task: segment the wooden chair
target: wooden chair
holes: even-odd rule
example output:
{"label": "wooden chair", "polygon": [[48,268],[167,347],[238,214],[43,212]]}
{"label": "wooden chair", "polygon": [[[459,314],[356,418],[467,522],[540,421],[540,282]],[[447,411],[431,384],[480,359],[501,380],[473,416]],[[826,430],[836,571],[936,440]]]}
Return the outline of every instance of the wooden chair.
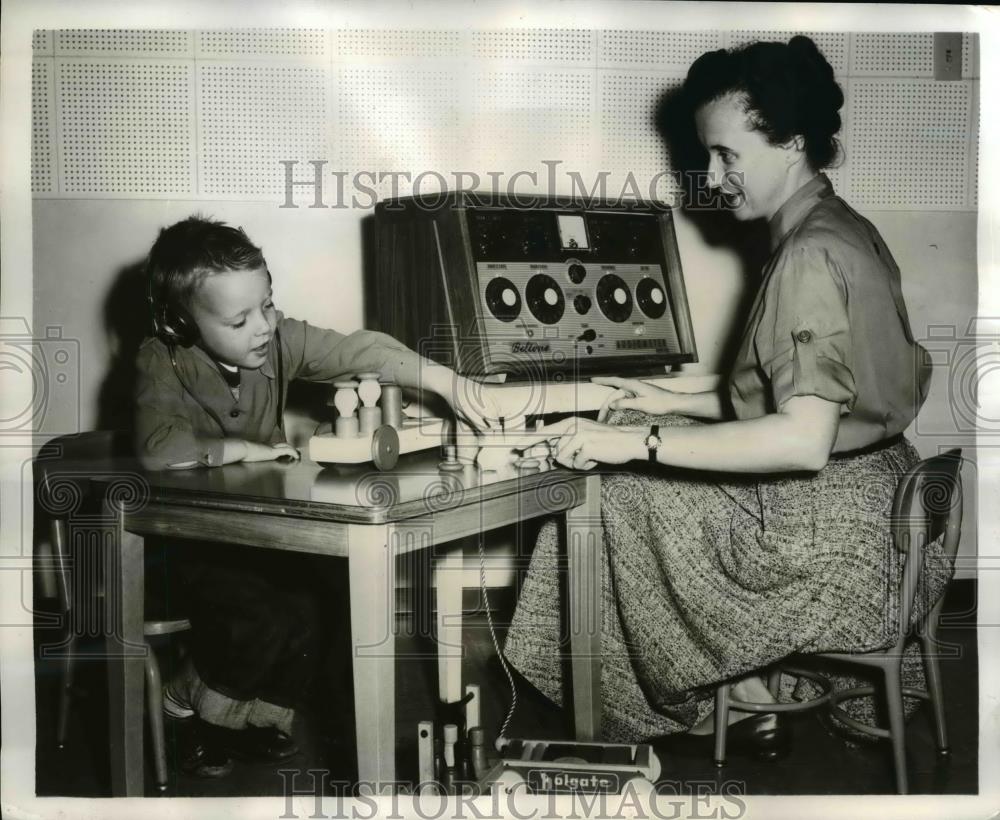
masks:
{"label": "wooden chair", "polygon": [[[94,431],[53,439],[42,447],[34,463],[36,490],[40,509],[48,519],[57,594],[60,611],[69,627],[61,658],[60,693],[57,718],[56,742],[61,749],[66,743],[69,710],[79,639],[75,626],[82,607],[90,606],[91,602],[75,599],[74,573],[79,570],[88,571],[94,578],[93,568],[80,568],[70,537],[70,529],[67,525],[73,514],[85,504],[87,476],[86,465],[129,453],[121,436],[109,431]],[[154,758],[156,781],[160,790],[166,789],[168,779],[164,730],[161,674],[155,654],[146,640],[145,670],[147,707]],[[144,635],[148,637],[171,634],[190,629],[190,622],[185,619],[145,620]],[[88,591],[95,597],[103,597],[103,586]]]}
{"label": "wooden chair", "polygon": [[[928,690],[918,690],[902,686],[901,675],[904,644],[913,630],[910,620],[922,568],[924,546],[943,535],[943,549],[948,561],[953,565],[960,539],[962,518],[961,449],[954,449],[922,461],[902,476],[895,494],[891,522],[891,530],[895,545],[905,556],[900,592],[900,616],[897,642],[893,646],[881,651],[854,653],[820,653],[814,656],[878,670],[882,672],[889,725],[888,729],[867,725],[849,716],[839,704],[843,700],[875,694],[876,686],[866,686],[831,692],[828,682],[821,696],[808,702],[771,704],[745,702],[731,698],[728,684],[721,685],[716,692],[715,732],[715,765],[724,765],[726,732],[729,708],[752,712],[800,711],[829,703],[831,717],[869,736],[891,740],[897,790],[899,794],[908,794],[903,697],[919,698],[931,701],[939,756],[949,753],[936,637],[943,598],[939,599],[917,628],[920,639]],[[773,695],[777,696],[781,668],[770,672],[768,684]],[[783,670],[816,678],[816,673],[782,666]]]}

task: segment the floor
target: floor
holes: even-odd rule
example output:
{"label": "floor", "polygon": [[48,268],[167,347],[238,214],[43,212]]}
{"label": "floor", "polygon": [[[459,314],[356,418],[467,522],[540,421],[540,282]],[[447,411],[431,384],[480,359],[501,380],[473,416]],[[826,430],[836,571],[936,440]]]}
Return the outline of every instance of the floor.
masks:
{"label": "floor", "polygon": [[[792,717],[793,753],[782,761],[766,763],[733,756],[725,768],[717,770],[706,756],[679,753],[668,743],[656,744],[663,766],[658,788],[686,794],[697,788],[745,794],[892,794],[894,790],[890,756],[884,743],[853,747],[827,732],[814,715]],[[908,724],[907,739],[912,793],[975,794],[978,781],[978,695],[974,581],[952,582],[939,638],[955,655],[942,661],[952,755],[943,761],[937,759],[930,717],[922,707]],[[54,741],[58,669],[53,659],[36,660],[37,728],[37,789],[39,795],[100,796],[109,794],[104,676],[100,659],[79,660],[66,747],[58,750]],[[332,702],[332,721],[303,713],[295,730],[302,754],[280,766],[237,763],[234,772],[220,780],[199,780],[172,772],[167,796],[244,796],[284,794],[296,769],[295,790],[323,789],[325,794],[341,793],[355,779],[349,693],[340,692]],[[397,760],[400,780],[416,781],[416,723],[435,719],[436,672],[427,641],[416,636],[410,618],[399,623],[397,678]],[[464,681],[478,683],[482,689],[483,719],[489,737],[497,731],[510,701],[509,685],[495,654],[483,610],[475,605],[466,615]],[[519,678],[517,709],[507,735],[511,737],[560,739],[570,737],[570,726],[564,714]],[[494,619],[502,629],[511,611],[511,595],[493,594]],[[59,634],[51,628],[36,628],[36,648],[52,642]],[[162,652],[164,664],[169,666],[171,654],[169,646]],[[146,782],[152,784],[152,767],[148,764]],[[173,757],[176,743],[169,742],[168,753]],[[82,647],[98,651],[98,644]],[[148,794],[159,793],[150,784]]]}

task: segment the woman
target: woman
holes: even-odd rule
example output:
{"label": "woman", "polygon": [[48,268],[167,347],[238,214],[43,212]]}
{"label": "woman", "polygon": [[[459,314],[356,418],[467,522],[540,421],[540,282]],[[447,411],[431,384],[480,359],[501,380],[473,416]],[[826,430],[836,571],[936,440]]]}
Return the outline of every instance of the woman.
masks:
{"label": "woman", "polygon": [[[876,229],[836,196],[822,170],[835,160],[843,96],[830,66],[810,39],[798,35],[787,44],[763,43],[705,54],[692,65],[682,91],[709,159],[709,175],[738,220],[766,219],[772,247],[733,369],[721,391],[684,395],[623,378],[594,379],[617,389],[599,419],[610,409],[609,423],[572,418],[553,426],[556,460],[577,469],[650,460],[659,466],[632,473],[614,472],[603,481],[602,506],[605,528],[603,723],[605,738],[629,741],[680,731],[711,732],[711,694],[721,681],[732,681],[733,695],[749,701],[773,702],[758,671],[793,652],[868,650],[892,644],[901,564],[890,537],[888,517],[898,477],[919,459],[902,435],[925,398],[929,377],[925,354],[912,338],[896,265]],[[541,531],[505,646],[507,657],[546,695],[560,703],[564,694],[559,658],[558,540],[554,523]],[[733,712],[734,732],[771,754],[783,740],[776,716]],[[922,602],[937,600],[946,578],[931,572]],[[928,551],[929,563],[941,558],[936,543]]]}

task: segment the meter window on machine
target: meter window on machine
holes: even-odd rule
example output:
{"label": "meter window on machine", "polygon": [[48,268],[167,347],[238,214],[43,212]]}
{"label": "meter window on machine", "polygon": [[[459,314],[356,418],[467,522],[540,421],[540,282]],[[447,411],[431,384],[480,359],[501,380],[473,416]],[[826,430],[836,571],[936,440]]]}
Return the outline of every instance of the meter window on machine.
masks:
{"label": "meter window on machine", "polygon": [[579,215],[558,214],[557,219],[562,249],[588,249],[589,247],[584,217]]}

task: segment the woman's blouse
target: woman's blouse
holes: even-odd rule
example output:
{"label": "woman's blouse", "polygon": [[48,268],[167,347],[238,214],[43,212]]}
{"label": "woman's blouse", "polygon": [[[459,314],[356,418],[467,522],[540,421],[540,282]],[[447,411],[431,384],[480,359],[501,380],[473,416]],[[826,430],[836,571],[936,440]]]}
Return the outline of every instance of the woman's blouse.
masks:
{"label": "woman's blouse", "polygon": [[902,432],[910,424],[925,399],[930,382],[930,357],[913,338],[901,289],[899,269],[875,227],[836,196],[826,175],[817,174],[783,204],[769,222],[772,250],[727,386],[737,419],[756,418],[776,411],[792,396],[812,395],[841,404],[842,415],[833,453],[862,448]]}

